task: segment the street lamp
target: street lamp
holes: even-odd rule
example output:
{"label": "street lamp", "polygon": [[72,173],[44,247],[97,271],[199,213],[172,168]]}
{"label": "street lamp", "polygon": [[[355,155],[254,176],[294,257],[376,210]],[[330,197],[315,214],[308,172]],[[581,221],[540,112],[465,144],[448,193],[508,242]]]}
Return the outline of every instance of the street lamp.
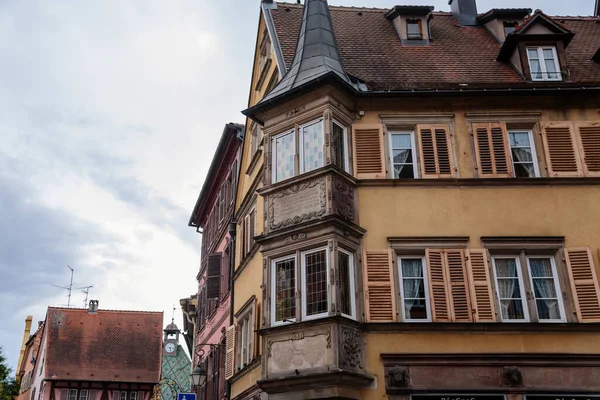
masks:
{"label": "street lamp", "polygon": [[201,364],[199,364],[191,373],[192,382],[194,386],[198,387],[198,386],[203,386],[206,380],[206,372],[204,368],[203,368]]}

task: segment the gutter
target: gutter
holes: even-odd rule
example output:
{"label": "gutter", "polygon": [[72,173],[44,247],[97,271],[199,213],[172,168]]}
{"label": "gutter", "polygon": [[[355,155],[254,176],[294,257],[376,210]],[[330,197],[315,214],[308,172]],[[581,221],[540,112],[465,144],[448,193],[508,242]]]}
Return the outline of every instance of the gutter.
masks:
{"label": "gutter", "polygon": [[[231,246],[232,250],[230,253],[229,267],[230,269],[228,286],[229,284],[230,295],[229,326],[233,326],[234,320],[234,282],[235,264],[236,242],[236,223],[232,220],[228,226],[228,230],[231,240]],[[231,398],[231,383],[227,380],[226,391],[226,398],[229,399]]]}

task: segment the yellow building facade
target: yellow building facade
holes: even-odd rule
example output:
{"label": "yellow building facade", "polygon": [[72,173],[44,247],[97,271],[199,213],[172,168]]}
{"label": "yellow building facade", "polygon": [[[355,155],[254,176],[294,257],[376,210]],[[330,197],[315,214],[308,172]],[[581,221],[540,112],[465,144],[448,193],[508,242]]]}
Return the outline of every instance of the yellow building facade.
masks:
{"label": "yellow building facade", "polygon": [[600,46],[598,17],[559,19],[526,9],[494,9],[479,15],[473,0],[453,0],[450,13],[434,12],[427,6],[397,6],[389,10],[328,6],[326,0],[308,0],[302,5],[262,1],[257,41],[236,207],[236,271],[234,275],[234,327],[228,332],[226,369],[232,399],[395,399],[429,400],[460,399],[513,400],[562,398],[589,399],[600,394],[600,210],[600,65],[595,58]]}

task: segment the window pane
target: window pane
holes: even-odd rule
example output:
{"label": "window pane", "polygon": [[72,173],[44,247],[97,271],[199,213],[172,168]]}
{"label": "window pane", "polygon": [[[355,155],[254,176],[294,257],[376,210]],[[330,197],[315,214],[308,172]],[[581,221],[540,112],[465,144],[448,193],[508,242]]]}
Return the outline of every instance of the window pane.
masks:
{"label": "window pane", "polygon": [[423,266],[421,258],[412,259],[404,258],[401,261],[401,267],[403,294],[404,311],[405,319],[411,320],[428,319],[427,313],[425,283],[423,276]]}
{"label": "window pane", "polygon": [[525,319],[522,297],[522,291],[520,284],[517,267],[517,263],[515,258],[495,258],[494,261],[496,272],[497,287],[500,300],[502,318],[505,320],[520,320]]}
{"label": "window pane", "polygon": [[70,389],[69,392],[69,400],[77,400],[77,390],[75,389]]}
{"label": "window pane", "polygon": [[328,294],[327,281],[327,269],[326,249],[305,255],[306,303],[306,316],[316,315],[327,312],[327,298]]}
{"label": "window pane", "polygon": [[333,139],[333,143],[335,147],[334,151],[335,157],[334,164],[340,168],[345,170],[346,148],[344,133],[344,128],[340,126],[334,122],[332,126]]}
{"label": "window pane", "polygon": [[507,36],[514,31],[515,31],[516,27],[515,25],[505,25],[504,28],[505,36]]}
{"label": "window pane", "polygon": [[531,60],[538,59],[538,53],[537,48],[529,48],[531,49],[527,49],[529,58]]}
{"label": "window pane", "polygon": [[414,178],[414,174],[413,167],[411,164],[407,164],[403,165],[395,165],[394,168],[394,177],[398,179],[409,178]]}
{"label": "window pane", "polygon": [[515,259],[511,258],[495,258],[494,261],[496,266],[497,274],[499,278],[503,277],[514,278],[518,277],[516,268],[517,268]]}
{"label": "window pane", "polygon": [[351,284],[351,280],[350,257],[348,254],[342,252],[338,252],[338,264],[340,276],[340,298],[341,314],[352,315],[351,300],[351,296],[353,296]]}
{"label": "window pane", "polygon": [[321,167],[324,165],[324,142],[323,125],[321,121],[308,126],[304,126],[302,129],[303,151],[303,171],[308,172]]}
{"label": "window pane", "polygon": [[514,163],[514,169],[516,178],[517,177],[523,177],[527,178],[531,177],[535,177],[535,169],[533,163]]}
{"label": "window pane", "polygon": [[504,320],[509,320],[513,319],[520,320],[524,319],[524,312],[522,302],[521,300],[501,300],[502,316]]}
{"label": "window pane", "polygon": [[539,320],[558,320],[562,319],[555,279],[553,275],[553,271],[550,258],[543,258],[529,258],[528,262],[538,314]]}
{"label": "window pane", "polygon": [[531,150],[531,148],[514,148],[510,151],[512,152],[513,161],[516,162],[533,162],[533,158]]}
{"label": "window pane", "polygon": [[532,77],[534,79],[543,79],[543,75],[541,69],[541,65],[539,61],[539,60],[530,59],[530,65]]}
{"label": "window pane", "polygon": [[88,390],[84,389],[83,388],[80,392],[80,400],[88,400]]}
{"label": "window pane", "polygon": [[513,147],[530,147],[529,133],[527,132],[509,132],[509,136],[510,146]]}
{"label": "window pane", "polygon": [[295,282],[295,260],[292,258],[286,260],[282,260],[275,263],[275,280],[276,278],[275,299],[276,303],[275,306],[276,321],[284,321],[294,319],[296,311],[295,296],[296,285]]}
{"label": "window pane", "polygon": [[277,182],[292,177],[294,174],[294,155],[295,151],[294,134],[290,133],[285,135],[277,137],[274,141],[275,153],[274,161],[275,165],[275,181]]}
{"label": "window pane", "polygon": [[392,134],[392,148],[395,149],[412,149],[412,145],[411,134],[406,133],[408,134]]}
{"label": "window pane", "polygon": [[553,60],[553,53],[552,49],[543,49],[543,56],[545,60]]}
{"label": "window pane", "polygon": [[394,164],[412,164],[413,160],[412,155],[412,151],[411,149],[407,149],[405,150],[393,150],[393,160]]}
{"label": "window pane", "polygon": [[419,27],[419,25],[417,21],[409,21],[411,22],[407,22],[407,34],[408,38],[419,38],[421,37]]}
{"label": "window pane", "polygon": [[545,61],[545,65],[548,79],[556,79],[559,77],[558,76],[554,59],[546,59]]}

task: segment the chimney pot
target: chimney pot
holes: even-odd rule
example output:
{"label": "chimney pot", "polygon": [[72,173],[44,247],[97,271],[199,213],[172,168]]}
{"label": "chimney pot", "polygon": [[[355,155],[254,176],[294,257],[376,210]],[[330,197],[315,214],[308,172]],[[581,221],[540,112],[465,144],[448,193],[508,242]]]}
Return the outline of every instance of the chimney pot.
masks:
{"label": "chimney pot", "polygon": [[454,16],[459,22],[462,26],[477,26],[478,24],[476,19],[478,15],[477,10],[476,0],[449,0],[448,4],[451,6],[451,11]]}
{"label": "chimney pot", "polygon": [[96,314],[98,311],[99,300],[90,300],[89,302],[89,306],[88,313],[91,314]]}

